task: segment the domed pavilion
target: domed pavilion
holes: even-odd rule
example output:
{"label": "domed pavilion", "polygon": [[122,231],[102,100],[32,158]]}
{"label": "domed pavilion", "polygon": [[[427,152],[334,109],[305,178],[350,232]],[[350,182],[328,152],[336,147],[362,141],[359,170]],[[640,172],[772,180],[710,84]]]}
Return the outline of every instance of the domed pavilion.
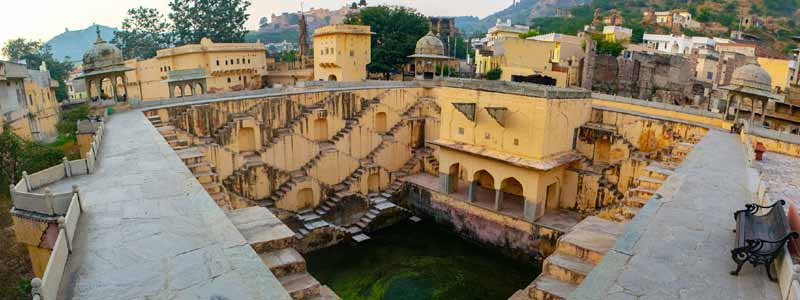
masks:
{"label": "domed pavilion", "polygon": [[[77,79],[84,79],[86,86],[88,97],[94,101],[98,100],[111,99],[118,101],[126,101],[128,96],[126,72],[134,69],[125,66],[122,54],[119,48],[109,43],[101,38],[99,27],[96,27],[97,38],[93,46],[83,54],[83,73],[78,76]],[[121,91],[117,90],[121,87]]]}
{"label": "domed pavilion", "polygon": [[727,106],[725,111],[726,119],[733,119],[735,123],[745,116],[740,116],[743,114],[749,114],[749,122],[752,127],[757,114],[760,114],[760,122],[757,126],[764,126],[767,113],[767,107],[770,101],[777,102],[783,102],[783,97],[775,94],[771,92],[772,83],[772,79],[765,69],[754,63],[750,63],[734,70],[729,85],[720,87],[720,89],[727,91]]}
{"label": "domed pavilion", "polygon": [[413,63],[409,67],[409,71],[413,72],[416,79],[433,79],[442,76],[446,66],[452,67],[453,58],[444,55],[444,45],[440,39],[436,37],[432,31],[428,33],[416,42],[415,54],[408,57],[413,59]]}

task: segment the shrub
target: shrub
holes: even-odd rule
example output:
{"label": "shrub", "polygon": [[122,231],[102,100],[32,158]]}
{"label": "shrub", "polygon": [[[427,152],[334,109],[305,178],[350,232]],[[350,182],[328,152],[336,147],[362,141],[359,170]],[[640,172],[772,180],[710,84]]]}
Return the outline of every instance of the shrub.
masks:
{"label": "shrub", "polygon": [[489,80],[499,80],[502,74],[502,69],[498,67],[492,69],[486,73],[486,79]]}

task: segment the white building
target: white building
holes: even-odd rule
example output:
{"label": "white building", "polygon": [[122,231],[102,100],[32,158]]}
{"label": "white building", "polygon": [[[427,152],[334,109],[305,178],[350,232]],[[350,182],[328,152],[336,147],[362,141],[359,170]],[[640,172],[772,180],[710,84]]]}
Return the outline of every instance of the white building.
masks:
{"label": "white building", "polygon": [[683,35],[672,35],[650,34],[645,33],[643,36],[643,43],[649,48],[659,52],[663,52],[673,54],[683,54],[687,55],[691,53],[693,49],[706,48],[713,48],[718,44],[730,43],[731,40],[719,38],[697,37],[691,37]]}

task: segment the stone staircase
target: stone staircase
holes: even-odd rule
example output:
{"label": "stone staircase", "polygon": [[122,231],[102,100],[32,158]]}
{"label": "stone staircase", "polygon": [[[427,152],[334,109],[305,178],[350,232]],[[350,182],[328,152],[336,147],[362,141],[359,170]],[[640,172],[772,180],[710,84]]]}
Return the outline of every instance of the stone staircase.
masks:
{"label": "stone staircase", "polygon": [[370,238],[365,234],[373,229],[370,226],[378,217],[384,214],[394,213],[403,209],[388,200],[394,195],[388,192],[369,194],[369,201],[371,204],[368,211],[363,215],[361,219],[347,229],[347,232],[351,234],[354,241],[361,242],[368,240]]}
{"label": "stone staircase", "polygon": [[571,292],[575,290],[591,271],[602,259],[624,230],[624,224],[590,216],[574,226],[572,230],[558,240],[556,251],[544,260],[542,267],[542,272],[528,287],[515,293],[510,299],[519,300],[523,299],[544,300],[558,300],[565,299]]}
{"label": "stone staircase", "polygon": [[341,300],[329,287],[320,284],[314,277],[307,272],[306,262],[300,253],[293,248],[289,247],[258,254],[262,261],[277,278],[284,288],[294,300]]}
{"label": "stone staircase", "polygon": [[194,175],[215,202],[224,209],[231,209],[230,204],[228,202],[228,197],[225,188],[221,182],[219,177],[215,171],[213,165],[205,159],[205,155],[197,147],[192,147],[175,151],[181,159]]}
{"label": "stone staircase", "polygon": [[262,207],[249,207],[228,212],[227,215],[232,224],[240,231],[247,242],[258,254],[264,264],[275,276],[293,300],[339,300],[340,298],[328,288],[322,285],[306,271],[306,262],[302,256],[294,247],[296,240],[294,232],[266,209]]}
{"label": "stone staircase", "polygon": [[206,161],[205,155],[198,148],[189,146],[188,142],[178,139],[175,128],[162,122],[159,116],[147,116],[148,119],[176,152],[183,162],[192,173],[198,181],[219,206],[226,209],[230,209],[228,196],[214,167],[210,162]]}
{"label": "stone staircase", "polygon": [[638,212],[639,209],[644,206],[669,177],[674,173],[674,168],[657,162],[651,162],[645,169],[646,174],[639,176],[636,180],[637,186],[630,189],[624,203],[627,207]]}

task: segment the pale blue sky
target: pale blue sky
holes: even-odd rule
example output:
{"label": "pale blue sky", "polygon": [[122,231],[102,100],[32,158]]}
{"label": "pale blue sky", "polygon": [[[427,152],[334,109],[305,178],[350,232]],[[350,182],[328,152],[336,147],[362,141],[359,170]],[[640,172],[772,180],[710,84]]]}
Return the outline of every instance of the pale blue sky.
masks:
{"label": "pale blue sky", "polygon": [[[154,7],[166,14],[169,0],[3,0],[2,7],[3,13],[0,19],[0,47],[9,39],[19,37],[37,39],[45,41],[68,28],[72,30],[85,28],[94,22],[108,26],[119,27],[128,9],[137,6]],[[370,0],[366,0],[371,4],[397,4],[414,7],[426,15],[474,15],[482,17],[509,6],[513,0]],[[295,11],[299,9],[300,1],[288,0],[251,0],[252,4],[249,10],[251,16],[246,26],[253,29],[257,27],[259,17],[287,11]],[[304,5],[307,9],[311,7],[338,8],[354,0],[304,0]]]}

